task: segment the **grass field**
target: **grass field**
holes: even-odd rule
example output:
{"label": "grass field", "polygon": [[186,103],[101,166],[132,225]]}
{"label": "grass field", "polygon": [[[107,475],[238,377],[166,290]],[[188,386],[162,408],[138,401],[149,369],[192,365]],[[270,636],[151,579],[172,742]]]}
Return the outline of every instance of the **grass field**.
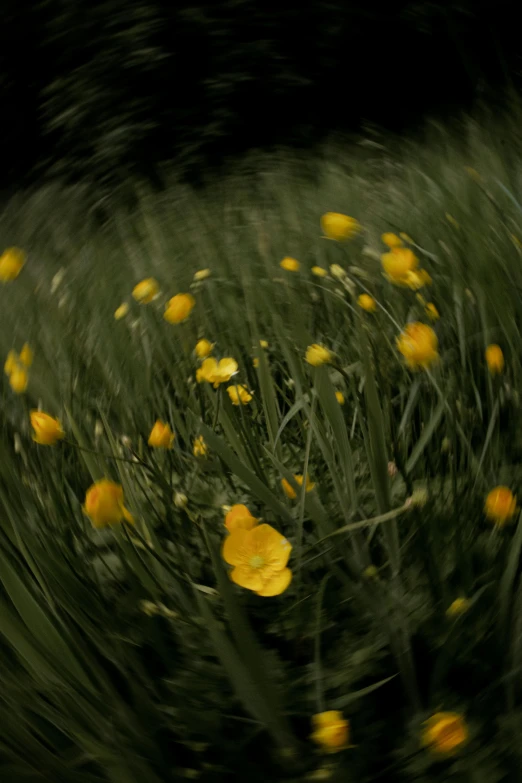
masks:
{"label": "grass field", "polygon": [[[12,199],[0,217],[0,251],[17,246],[27,254],[16,278],[16,253],[0,259],[0,304],[0,356],[9,361],[1,383],[0,458],[0,770],[2,780],[65,783],[156,783],[179,780],[330,781],[454,781],[486,783],[520,780],[522,715],[522,522],[515,507],[521,493],[522,163],[515,121],[481,127],[470,119],[455,136],[433,126],[425,143],[400,144],[392,153],[375,137],[356,151],[330,145],[312,158],[290,153],[254,156],[228,177],[197,192],[176,183],[159,195],[141,189],[132,211],[102,204],[110,219],[101,223],[82,189],[51,186]],[[31,419],[55,445],[34,443],[30,412],[36,409],[60,421]],[[158,282],[148,303],[135,301],[133,288],[148,277]],[[202,338],[212,343],[210,357],[234,359],[217,367],[194,352]],[[329,211],[351,216],[356,222],[320,220]],[[112,484],[90,486],[104,478],[123,487],[123,500]],[[123,303],[129,312],[113,317]]]}

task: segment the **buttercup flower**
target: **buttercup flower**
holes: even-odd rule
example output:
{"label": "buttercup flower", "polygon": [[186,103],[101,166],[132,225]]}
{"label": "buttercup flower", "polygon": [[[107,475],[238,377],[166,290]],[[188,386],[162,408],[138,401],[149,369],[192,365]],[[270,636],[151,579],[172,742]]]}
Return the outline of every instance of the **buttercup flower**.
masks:
{"label": "buttercup flower", "polygon": [[371,313],[375,312],[377,308],[377,304],[374,298],[367,294],[364,293],[358,296],[357,302],[360,308]]}
{"label": "buttercup flower", "polygon": [[123,490],[122,486],[107,479],[103,479],[96,482],[87,490],[83,509],[85,513],[90,519],[95,528],[102,528],[109,525],[118,524],[124,521],[133,523],[133,518],[129,511],[123,506]]}
{"label": "buttercup flower", "polygon": [[154,425],[149,436],[148,445],[154,448],[158,448],[171,449],[175,439],[175,435],[168,424],[161,421],[162,420],[157,420]]}
{"label": "buttercup flower", "polygon": [[340,391],[336,391],[335,394],[336,399],[339,404],[340,405],[344,405],[345,401],[345,398],[342,392]]}
{"label": "buttercup flower", "polygon": [[262,339],[259,342],[260,347],[266,350],[269,346],[268,341]]}
{"label": "buttercup flower", "polygon": [[250,530],[257,525],[258,519],[253,516],[245,504],[235,504],[230,509],[226,515],[224,523],[229,532],[240,529],[246,530]]}
{"label": "buttercup flower", "polygon": [[228,382],[232,376],[236,374],[238,370],[237,362],[233,358],[229,357],[222,358],[219,362],[213,357],[209,357],[202,362],[201,366],[196,373],[196,379],[198,383],[205,381],[211,383],[217,388],[221,383]]}
{"label": "buttercup flower", "polygon": [[159,295],[159,286],[157,282],[154,278],[147,278],[138,283],[134,288],[132,292],[133,298],[141,304],[148,304]]}
{"label": "buttercup flower", "polygon": [[115,320],[119,320],[125,317],[129,311],[129,307],[128,303],[123,303],[115,310],[114,315]]}
{"label": "buttercup flower", "polygon": [[495,344],[489,344],[485,351],[485,357],[488,368],[491,375],[500,374],[503,372],[504,366],[504,357],[501,347]]}
{"label": "buttercup flower", "polygon": [[33,436],[33,440],[40,445],[53,445],[59,440],[63,439],[65,435],[59,420],[41,411],[33,410],[30,413],[30,419],[31,425],[34,431]]}
{"label": "buttercup flower", "polygon": [[254,357],[252,361],[252,363],[253,367],[257,369],[259,366],[259,358],[255,357]]}
{"label": "buttercup flower", "polygon": [[330,267],[330,272],[335,279],[341,280],[345,278],[347,274],[343,267],[338,264],[332,264]]}
{"label": "buttercup flower", "polygon": [[328,274],[327,270],[319,266],[313,266],[311,269],[311,273],[316,276],[319,277],[324,277]]}
{"label": "buttercup flower", "polygon": [[241,405],[245,405],[252,400],[252,395],[244,384],[237,384],[235,385],[231,385],[227,387],[227,391],[232,404],[236,406]]}
{"label": "buttercup flower", "polygon": [[223,547],[223,557],[226,562],[234,567],[230,574],[232,581],[240,586],[253,591],[261,596],[268,597],[278,595],[284,592],[290,584],[292,576],[291,570],[286,567],[292,548],[288,540],[272,527],[266,524],[256,526],[249,530],[241,529],[235,529],[226,537]]}
{"label": "buttercup flower", "polygon": [[[296,493],[293,487],[284,477],[281,481],[282,488],[286,495],[290,499],[296,499]],[[306,491],[307,493],[314,489],[315,485],[307,474]],[[300,474],[294,474],[294,479],[299,486],[302,486],[303,482],[303,476]]]}
{"label": "buttercup flower", "polygon": [[331,362],[334,354],[325,347],[319,344],[313,344],[307,347],[305,356],[306,362],[315,367],[317,367]]}
{"label": "buttercup flower", "polygon": [[411,369],[427,368],[439,359],[437,337],[432,328],[419,322],[414,322],[408,324],[396,341],[399,352],[404,356],[407,366]]}
{"label": "buttercup flower", "polygon": [[14,350],[10,350],[7,355],[6,360],[4,366],[4,371],[6,375],[10,376],[19,365],[19,358],[17,354]]}
{"label": "buttercup flower", "polygon": [[9,381],[11,388],[16,394],[20,394],[24,393],[27,387],[28,381],[28,375],[26,370],[21,366],[17,366],[11,373],[9,377]]}
{"label": "buttercup flower", "polygon": [[517,510],[516,502],[516,498],[510,489],[506,486],[500,485],[491,490],[486,497],[484,510],[487,518],[497,526],[501,528],[512,519]]}
{"label": "buttercup flower", "polygon": [[464,597],[459,597],[452,602],[446,611],[446,616],[451,619],[455,618],[464,614],[469,608],[471,603],[470,600]]}
{"label": "buttercup flower", "polygon": [[429,318],[434,321],[438,320],[440,317],[438,310],[434,304],[430,302],[431,303],[427,303],[425,307],[425,311]]}
{"label": "buttercup flower", "polygon": [[341,213],[327,212],[321,218],[321,227],[325,236],[329,239],[337,241],[346,241],[351,239],[355,236],[360,233],[362,227],[358,220]]}
{"label": "buttercup flower", "polygon": [[293,272],[297,272],[299,270],[300,266],[299,262],[295,259],[291,257],[285,257],[280,263],[280,267],[287,271]]}
{"label": "buttercup flower", "polygon": [[418,291],[423,287],[432,283],[432,278],[426,270],[422,269],[416,269],[418,270],[409,271],[406,276],[403,284],[413,290]]}
{"label": "buttercup flower", "polygon": [[164,318],[170,323],[175,324],[179,324],[187,319],[195,305],[195,298],[190,294],[177,294],[168,301],[164,314]]}
{"label": "buttercup flower", "polygon": [[425,728],[422,735],[423,744],[428,747],[437,754],[450,755],[467,742],[469,736],[469,732],[464,719],[461,714],[453,712],[439,712],[430,717],[425,723]]}
{"label": "buttercup flower", "polygon": [[16,279],[24,266],[26,257],[24,251],[15,247],[12,247],[5,250],[0,257],[0,282],[9,282]]}
{"label": "buttercup flower", "polygon": [[345,749],[349,747],[350,732],[350,726],[349,721],[344,718],[342,712],[334,710],[319,713],[313,716],[312,721],[314,731],[310,738],[319,745],[326,753],[334,753]]}
{"label": "buttercup flower", "polygon": [[200,435],[194,439],[193,444],[193,456],[198,457],[205,458],[208,453],[208,447],[203,437]]}
{"label": "buttercup flower", "polygon": [[34,356],[33,352],[28,343],[25,343],[22,348],[19,357],[20,362],[27,368],[31,367],[33,360]]}
{"label": "buttercup flower", "polygon": [[197,342],[195,348],[195,352],[199,359],[205,359],[211,353],[214,346],[215,345],[206,339],[202,339]]}
{"label": "buttercup flower", "polygon": [[207,268],[202,270],[197,271],[194,275],[194,281],[202,281],[208,278],[211,274],[211,270]]}
{"label": "buttercup flower", "polygon": [[381,239],[384,244],[391,249],[397,247],[402,247],[402,240],[395,234],[391,232],[381,234]]}
{"label": "buttercup flower", "polygon": [[398,285],[408,285],[407,280],[408,273],[416,270],[418,266],[419,261],[411,249],[402,247],[395,247],[389,252],[382,254],[381,259],[384,275],[389,282]]}

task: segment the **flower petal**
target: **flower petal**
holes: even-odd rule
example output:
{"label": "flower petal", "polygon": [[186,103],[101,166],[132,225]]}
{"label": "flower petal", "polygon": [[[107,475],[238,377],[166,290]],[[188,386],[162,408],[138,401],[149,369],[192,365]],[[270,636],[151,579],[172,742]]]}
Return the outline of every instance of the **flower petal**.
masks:
{"label": "flower petal", "polygon": [[292,548],[291,544],[283,535],[268,524],[260,524],[249,533],[252,537],[251,542],[255,547],[257,552],[263,556],[271,568],[278,571],[286,567]]}
{"label": "flower petal", "polygon": [[241,529],[236,529],[227,536],[224,541],[222,554],[225,561],[231,565],[238,566],[247,563],[249,558],[252,554],[251,540],[250,538],[252,531]]}
{"label": "flower petal", "polygon": [[234,568],[230,574],[231,580],[236,584],[244,588],[259,592],[263,587],[263,580],[259,569],[253,568],[247,565],[241,565]]}
{"label": "flower petal", "polygon": [[279,595],[285,591],[289,585],[292,579],[292,572],[289,568],[285,568],[278,572],[263,585],[262,589],[256,591],[259,596],[268,597]]}

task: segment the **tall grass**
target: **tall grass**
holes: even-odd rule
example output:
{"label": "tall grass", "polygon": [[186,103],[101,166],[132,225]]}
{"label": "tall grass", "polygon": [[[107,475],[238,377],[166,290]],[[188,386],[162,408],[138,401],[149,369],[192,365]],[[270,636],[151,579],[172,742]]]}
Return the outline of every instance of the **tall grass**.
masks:
{"label": "tall grass", "polygon": [[[177,184],[159,194],[140,189],[136,209],[107,208],[111,219],[101,224],[82,188],[49,187],[7,203],[0,222],[1,244],[24,247],[29,259],[18,279],[0,288],[0,355],[28,341],[36,353],[25,395],[14,395],[4,375],[0,435],[0,769],[5,780],[134,783],[246,775],[254,781],[315,779],[500,781],[517,779],[520,768],[521,693],[520,566],[522,522],[497,530],[483,516],[484,496],[498,484],[520,491],[520,425],[522,246],[522,164],[514,124],[507,120],[500,130],[468,121],[456,137],[434,127],[425,143],[402,145],[398,150],[328,146],[312,160],[289,155],[260,156],[223,180],[197,192]],[[282,595],[265,599],[232,585],[222,555],[224,507],[240,502],[290,539],[293,582]],[[423,305],[410,289],[391,286],[381,274],[384,231],[405,232],[434,283],[421,294],[437,306],[441,362],[430,371],[409,372],[394,342],[408,320],[428,321]],[[196,383],[195,342],[203,336],[215,343],[214,355],[234,357],[253,398],[247,406],[233,407],[224,389]],[[87,487],[103,475],[121,484],[136,526],[94,530],[81,509]],[[469,726],[470,740],[457,754],[442,758],[422,746],[423,721],[442,709],[461,713]],[[313,714],[336,709],[351,720],[351,749],[325,756],[309,739]],[[61,419],[67,438],[51,449],[32,443],[28,411],[37,407]],[[320,216],[329,209],[357,217],[364,234],[343,245],[321,237]],[[191,292],[197,303],[187,322],[172,326],[162,318],[164,301],[179,292]],[[174,449],[165,453],[147,447],[148,433],[157,418],[169,422],[176,434]],[[131,300],[132,286],[150,275],[160,281],[161,297],[145,307]],[[304,361],[306,347],[321,342],[337,354],[335,365],[313,368]],[[507,362],[502,376],[489,375],[483,353],[490,342],[501,345]],[[340,264],[347,276],[314,277],[310,267]],[[355,299],[364,291],[376,297],[377,313],[361,312]],[[462,595],[470,600],[469,611],[454,620],[445,612]],[[207,460],[193,456],[193,440],[202,434],[209,448]],[[299,273],[286,272],[278,266],[284,255],[300,259]],[[307,494],[292,475],[308,474],[316,487]],[[296,500],[288,499],[280,486],[285,477],[296,489]],[[127,300],[130,314],[116,322],[112,313]],[[194,272],[209,268],[211,277],[195,283]]]}

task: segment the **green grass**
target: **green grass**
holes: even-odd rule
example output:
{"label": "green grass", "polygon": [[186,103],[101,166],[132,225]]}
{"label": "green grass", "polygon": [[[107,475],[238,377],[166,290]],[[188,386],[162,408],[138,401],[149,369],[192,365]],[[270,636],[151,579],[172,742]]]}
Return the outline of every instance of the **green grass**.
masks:
{"label": "green grass", "polygon": [[[256,155],[228,177],[197,192],[176,183],[160,195],[141,188],[133,211],[103,203],[110,219],[102,224],[83,189],[51,186],[12,199],[0,218],[0,247],[23,246],[29,258],[18,280],[0,287],[0,357],[28,341],[36,353],[25,396],[14,395],[4,374],[1,384],[0,463],[0,771],[7,781],[147,783],[185,779],[216,781],[235,775],[258,781],[513,781],[520,773],[522,632],[520,619],[522,520],[497,531],[484,517],[484,497],[492,487],[504,483],[521,496],[522,260],[522,234],[522,162],[514,119],[501,124],[463,122],[454,134],[433,126],[424,142],[355,149],[329,145],[313,157],[286,154]],[[241,503],[291,540],[293,581],[283,595],[264,599],[232,584],[220,551],[225,535],[223,506]],[[405,231],[434,283],[422,293],[437,305],[441,363],[428,372],[411,373],[404,365],[394,340],[408,320],[428,320],[413,291],[392,286],[381,276],[381,233]],[[203,336],[216,343],[214,354],[238,360],[238,380],[254,392],[249,405],[233,408],[224,389],[196,383],[194,345]],[[103,475],[120,483],[137,526],[94,530],[82,511],[86,488]],[[471,739],[457,755],[441,758],[421,746],[422,722],[441,709],[463,713]],[[351,722],[351,748],[326,756],[310,740],[312,715],[326,709],[340,709]],[[345,245],[321,238],[320,216],[331,209],[356,217],[364,226],[363,234]],[[68,437],[52,449],[31,441],[29,410],[36,407],[60,418]],[[161,317],[166,299],[189,290],[197,301],[189,320],[175,327]],[[168,420],[177,435],[174,449],[166,454],[146,446],[155,419]],[[338,355],[335,366],[312,368],[303,360],[307,345],[322,342]],[[161,297],[142,307],[131,298],[132,286],[149,275],[159,280]],[[282,492],[281,479],[308,472],[316,489],[291,501]],[[507,364],[500,378],[488,375],[483,349],[492,341],[502,346]],[[336,263],[346,269],[346,279],[314,277],[309,269]],[[446,609],[460,595],[472,600],[467,614],[448,620]],[[376,314],[360,312],[355,297],[366,290],[379,302]],[[201,433],[209,446],[209,459],[195,459],[191,443]],[[284,272],[278,263],[287,254],[302,262],[299,273]],[[406,503],[417,489],[428,490],[424,504]],[[119,322],[112,314],[126,300],[132,311]],[[210,268],[209,279],[193,283],[196,270]],[[188,496],[186,508],[173,503],[176,492]]]}

